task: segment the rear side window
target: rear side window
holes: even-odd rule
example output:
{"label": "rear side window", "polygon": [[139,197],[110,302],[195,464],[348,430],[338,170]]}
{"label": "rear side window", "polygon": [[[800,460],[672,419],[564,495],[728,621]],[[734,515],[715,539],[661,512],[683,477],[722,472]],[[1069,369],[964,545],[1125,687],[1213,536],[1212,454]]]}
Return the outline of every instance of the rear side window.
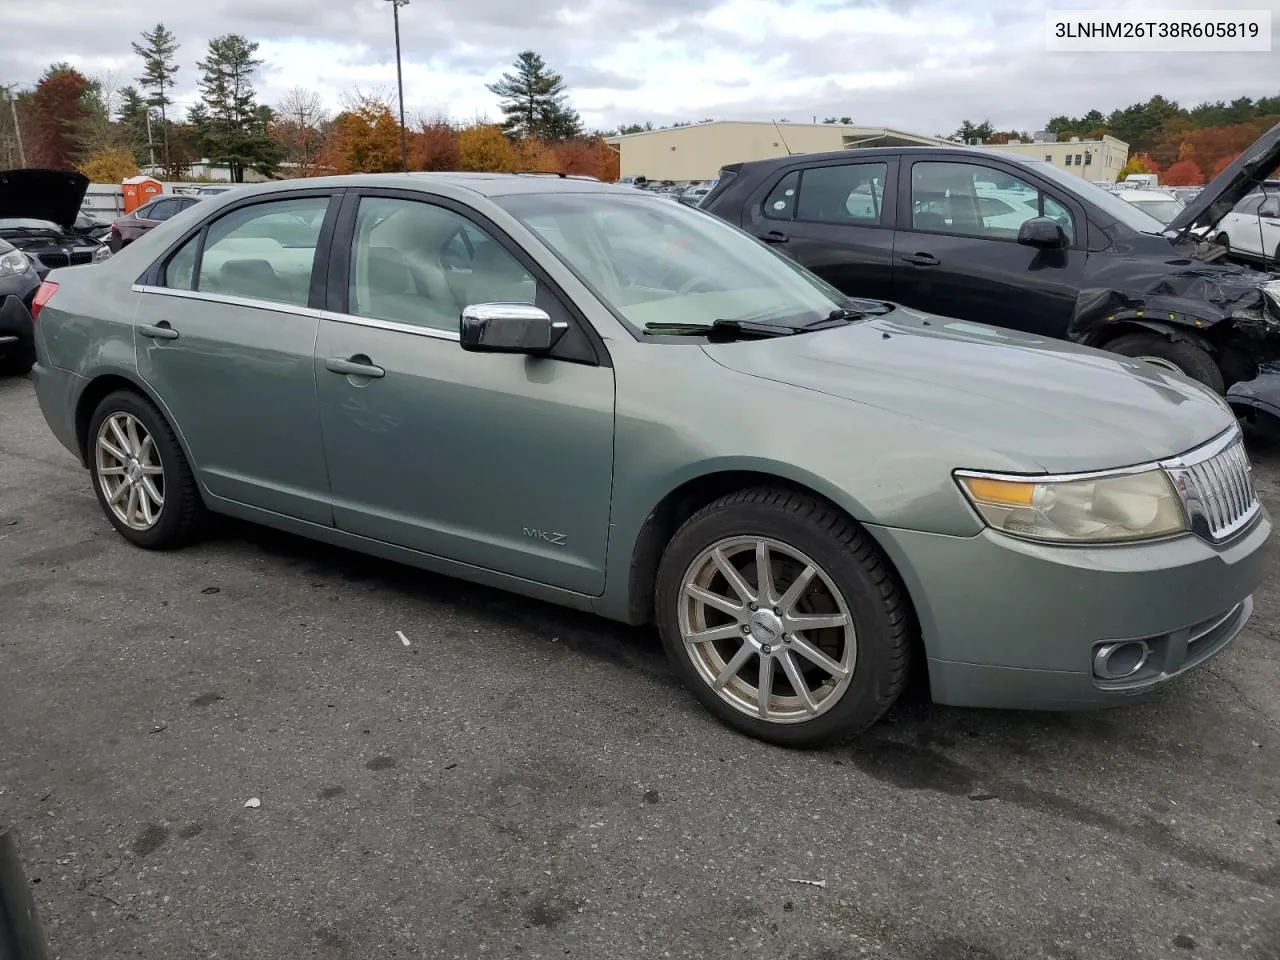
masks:
{"label": "rear side window", "polygon": [[790,220],[794,218],[799,181],[799,171],[793,171],[781,179],[765,200],[763,212],[767,218],[780,220]]}
{"label": "rear side window", "polygon": [[[261,203],[233,210],[208,226],[195,289],[200,291],[305,306],[309,301],[310,283],[316,250],[329,200],[327,195]],[[172,260],[168,271],[174,272]],[[186,251],[181,250],[175,260]]]}
{"label": "rear side window", "polygon": [[833,223],[850,223],[875,226],[881,222],[885,181],[887,176],[887,165],[883,163],[852,163],[805,169],[801,178],[796,215],[797,220]]}

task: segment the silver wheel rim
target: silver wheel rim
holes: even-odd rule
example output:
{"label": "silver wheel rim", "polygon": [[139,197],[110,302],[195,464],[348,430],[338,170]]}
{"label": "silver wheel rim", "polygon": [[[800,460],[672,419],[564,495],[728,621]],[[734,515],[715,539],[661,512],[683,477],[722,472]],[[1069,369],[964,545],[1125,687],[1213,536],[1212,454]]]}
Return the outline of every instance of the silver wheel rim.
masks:
{"label": "silver wheel rim", "polygon": [[1172,372],[1182,374],[1182,369],[1174,363],[1164,358],[1152,356],[1146,356],[1145,355],[1134,358]]}
{"label": "silver wheel rim", "polygon": [[138,531],[148,530],[157,523],[164,504],[164,484],[163,467],[151,435],[136,417],[127,412],[117,412],[107,417],[100,426],[95,443],[95,472],[106,503],[115,517],[129,528]]}
{"label": "silver wheel rim", "polygon": [[687,654],[702,680],[727,704],[747,716],[778,725],[808,722],[835,707],[850,685],[856,661],[857,647],[854,623],[847,601],[821,566],[800,551],[775,539],[736,536],[719,541],[702,551],[684,571],[678,608],[678,623]]}

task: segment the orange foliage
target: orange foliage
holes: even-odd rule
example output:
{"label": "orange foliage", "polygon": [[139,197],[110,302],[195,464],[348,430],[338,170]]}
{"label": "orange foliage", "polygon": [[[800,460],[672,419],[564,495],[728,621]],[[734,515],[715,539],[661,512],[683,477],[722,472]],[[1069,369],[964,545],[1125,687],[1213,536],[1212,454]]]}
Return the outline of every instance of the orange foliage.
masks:
{"label": "orange foliage", "polygon": [[1204,184],[1205,180],[1201,170],[1191,158],[1180,160],[1169,167],[1165,172],[1162,178],[1162,182],[1170,186],[1195,186]]}
{"label": "orange foliage", "polygon": [[367,172],[391,172],[401,169],[400,150],[400,128],[388,105],[370,98],[364,98],[336,117],[328,142],[320,158],[320,164],[338,173]]}
{"label": "orange foliage", "polygon": [[509,172],[517,168],[516,152],[497,124],[476,124],[461,131],[458,136],[459,169],[468,171]]}
{"label": "orange foliage", "polygon": [[1239,157],[1240,153],[1238,152],[1222,157],[1213,164],[1211,168],[1211,177],[1215,177],[1221,173],[1232,163]]}
{"label": "orange foliage", "polygon": [[556,152],[541,141],[531,138],[525,138],[518,141],[515,145],[514,150],[516,161],[515,169],[527,172],[559,172],[560,168]]}
{"label": "orange foliage", "polygon": [[457,170],[460,166],[459,133],[446,122],[437,121],[424,124],[420,132],[411,135],[409,146],[409,167],[414,170],[439,171]]}
{"label": "orange foliage", "polygon": [[88,116],[81,99],[90,86],[85,77],[75,70],[58,70],[47,74],[40,80],[30,98],[28,119],[23,126],[28,166],[58,169],[73,169],[79,152],[74,127]]}
{"label": "orange foliage", "polygon": [[560,172],[593,176],[603,181],[613,181],[619,177],[619,156],[602,138],[597,138],[577,140],[556,144],[552,148],[557,158]]}

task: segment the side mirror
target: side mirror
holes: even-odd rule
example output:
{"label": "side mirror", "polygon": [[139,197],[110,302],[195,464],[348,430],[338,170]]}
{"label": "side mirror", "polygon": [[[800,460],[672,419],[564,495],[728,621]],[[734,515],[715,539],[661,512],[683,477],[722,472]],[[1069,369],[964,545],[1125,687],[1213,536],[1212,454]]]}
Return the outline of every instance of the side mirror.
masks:
{"label": "side mirror", "polygon": [[1035,217],[1024,222],[1020,227],[1017,239],[1017,243],[1043,249],[1062,249],[1068,245],[1067,237],[1060,223],[1048,217]]}
{"label": "side mirror", "polygon": [[548,353],[568,329],[568,323],[553,322],[545,310],[528,303],[494,303],[468,304],[463,310],[460,319],[460,343],[463,350],[478,352],[516,353],[536,355]]}

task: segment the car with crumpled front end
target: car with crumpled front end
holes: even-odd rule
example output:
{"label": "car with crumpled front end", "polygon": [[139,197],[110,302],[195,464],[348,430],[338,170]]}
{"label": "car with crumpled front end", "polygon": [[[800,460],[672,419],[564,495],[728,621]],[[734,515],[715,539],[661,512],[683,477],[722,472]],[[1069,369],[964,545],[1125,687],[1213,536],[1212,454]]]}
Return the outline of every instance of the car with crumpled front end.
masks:
{"label": "car with crumpled front end", "polygon": [[1125,200],[1125,190],[1110,191],[1050,162],[1001,153],[998,147],[884,147],[795,155],[728,165],[701,208],[742,227],[853,296],[881,298],[943,315],[1065,339],[1154,363],[1207,384],[1218,393],[1256,376],[1262,363],[1280,358],[1280,275],[1256,268],[1256,261],[1213,242],[1215,225],[1280,165],[1280,124],[1275,124],[1166,224]]}
{"label": "car with crumpled front end", "polygon": [[76,223],[89,182],[88,178],[75,171],[37,169],[0,170],[0,238],[26,254],[42,278],[51,270],[66,266],[100,263],[112,254],[104,243],[77,232]]}
{"label": "car with crumpled front end", "polygon": [[208,513],[225,514],[635,624],[655,623],[677,674],[709,712],[739,731],[780,744],[804,745],[852,736],[882,717],[917,670],[939,703],[1064,710],[1120,704],[1148,696],[1222,652],[1249,620],[1271,530],[1231,410],[1209,389],[1149,364],[1059,341],[848,296],[723,220],[626,186],[500,173],[348,176],[248,187],[176,215],[102,265],[59,272],[37,297],[35,391],[52,432],[82,464],[105,517],[128,543],[159,550],[192,542]]}

